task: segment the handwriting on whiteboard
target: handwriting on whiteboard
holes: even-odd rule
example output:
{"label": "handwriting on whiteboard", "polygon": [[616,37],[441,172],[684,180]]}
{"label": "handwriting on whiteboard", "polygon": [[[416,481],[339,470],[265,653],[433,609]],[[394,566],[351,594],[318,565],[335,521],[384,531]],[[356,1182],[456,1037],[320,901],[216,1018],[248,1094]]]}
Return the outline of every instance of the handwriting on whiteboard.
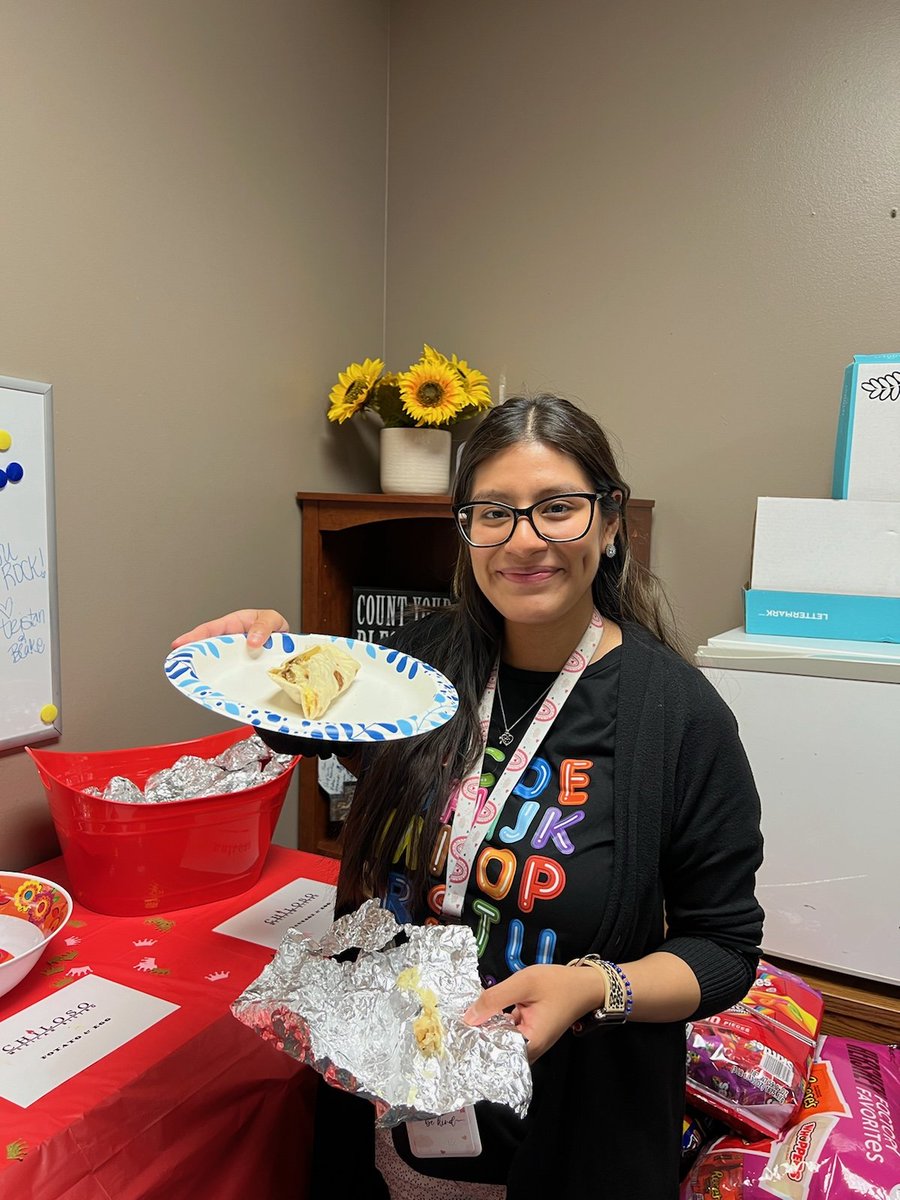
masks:
{"label": "handwriting on whiteboard", "polygon": [[20,555],[13,551],[11,542],[0,542],[0,576],[7,591],[13,590],[20,585],[40,579],[46,579],[47,571],[44,551],[41,546]]}
{"label": "handwriting on whiteboard", "polygon": [[[18,612],[13,597],[8,595],[0,604],[0,636],[6,644],[7,655],[13,664],[19,663],[34,655],[44,655],[47,649],[47,641],[40,628],[47,624],[47,611],[43,608],[34,608],[29,605]],[[14,549],[11,541],[0,542],[0,578],[7,593],[16,590],[23,584],[45,579],[47,574],[44,553],[42,548],[20,553]]]}

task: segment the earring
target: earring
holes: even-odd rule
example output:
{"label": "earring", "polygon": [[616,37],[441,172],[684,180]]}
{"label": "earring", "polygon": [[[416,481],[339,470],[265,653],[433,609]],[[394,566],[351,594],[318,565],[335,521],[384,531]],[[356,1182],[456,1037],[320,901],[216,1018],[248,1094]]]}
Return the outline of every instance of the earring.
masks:
{"label": "earring", "polygon": [[605,554],[608,558],[612,559],[616,556],[617,550],[614,542],[610,542],[607,546],[605,550]]}

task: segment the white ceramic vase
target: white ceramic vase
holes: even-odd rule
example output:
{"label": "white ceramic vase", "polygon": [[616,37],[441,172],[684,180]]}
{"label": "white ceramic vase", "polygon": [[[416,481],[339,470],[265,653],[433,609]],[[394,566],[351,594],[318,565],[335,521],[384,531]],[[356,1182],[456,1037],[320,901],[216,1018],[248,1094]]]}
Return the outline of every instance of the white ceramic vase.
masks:
{"label": "white ceramic vase", "polygon": [[406,494],[445,494],[449,491],[451,448],[451,434],[449,430],[424,427],[391,427],[380,430],[380,482],[383,493]]}

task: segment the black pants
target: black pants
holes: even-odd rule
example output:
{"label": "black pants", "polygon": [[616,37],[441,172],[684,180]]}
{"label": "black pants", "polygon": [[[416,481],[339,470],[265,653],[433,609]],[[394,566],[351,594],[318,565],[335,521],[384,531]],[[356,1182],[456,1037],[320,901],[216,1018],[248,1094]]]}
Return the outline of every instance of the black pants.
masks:
{"label": "black pants", "polygon": [[[389,1200],[388,1189],[374,1164],[375,1154],[374,1108],[371,1102],[328,1086],[320,1077],[318,1083],[310,1194],[311,1200],[333,1200],[346,1196],[358,1200]],[[478,1117],[485,1145],[484,1153],[477,1158],[417,1160],[410,1154],[404,1125],[394,1130],[397,1153],[416,1171],[439,1178],[499,1184],[505,1182],[512,1156],[522,1136],[522,1123],[509,1109],[498,1105],[481,1103],[478,1107]]]}
{"label": "black pants", "polygon": [[355,1200],[389,1200],[388,1189],[374,1164],[375,1149],[374,1110],[371,1102],[329,1086],[320,1078],[318,1082],[310,1190],[310,1200],[341,1200],[345,1197]]}

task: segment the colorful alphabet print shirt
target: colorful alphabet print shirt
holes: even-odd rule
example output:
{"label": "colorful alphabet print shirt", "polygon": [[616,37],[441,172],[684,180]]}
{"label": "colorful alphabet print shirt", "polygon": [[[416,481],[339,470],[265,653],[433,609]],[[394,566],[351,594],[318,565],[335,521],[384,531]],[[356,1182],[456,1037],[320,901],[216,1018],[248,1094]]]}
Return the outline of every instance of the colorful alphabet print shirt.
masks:
{"label": "colorful alphabet print shirt", "polygon": [[[488,986],[529,964],[564,963],[587,950],[596,932],[608,896],[613,844],[613,768],[620,648],[616,648],[585,670],[478,851],[463,908],[463,919],[475,932],[483,984]],[[501,666],[499,683],[507,716],[513,722],[550,686],[556,675]],[[495,700],[480,783],[488,794],[530,723],[530,716],[515,726],[513,743],[501,748],[500,706]],[[445,803],[438,840],[430,850],[431,885],[427,921],[439,921],[453,802]],[[423,920],[408,910],[409,889],[406,877],[410,838],[401,839],[385,903],[401,921]]]}

